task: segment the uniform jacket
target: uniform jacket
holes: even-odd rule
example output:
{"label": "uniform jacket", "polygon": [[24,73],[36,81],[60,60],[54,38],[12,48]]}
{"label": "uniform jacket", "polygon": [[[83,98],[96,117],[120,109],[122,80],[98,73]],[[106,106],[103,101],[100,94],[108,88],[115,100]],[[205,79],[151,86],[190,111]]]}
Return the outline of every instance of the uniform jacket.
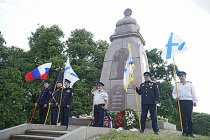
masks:
{"label": "uniform jacket", "polygon": [[[63,90],[61,103],[61,107],[67,107],[67,105],[71,105],[71,104],[73,97],[74,89],[69,87],[68,88],[64,88]],[[57,99],[60,101],[60,97]],[[60,102],[58,103],[60,104]]]}
{"label": "uniform jacket", "polygon": [[136,86],[136,90],[139,95],[143,95],[141,96],[142,98],[142,105],[147,104],[155,104],[155,101],[158,101],[159,103],[159,92],[157,83],[150,81],[149,82],[145,82],[141,84],[139,90]]}
{"label": "uniform jacket", "polygon": [[[192,82],[188,81],[183,85],[182,83],[178,82],[177,83],[178,93],[180,100],[193,100],[191,101],[196,102],[198,101],[196,96],[194,88],[192,84]],[[175,84],[172,95],[175,100],[177,97],[176,85]]]}
{"label": "uniform jacket", "polygon": [[46,88],[41,91],[41,95],[39,101],[39,103],[37,104],[42,105],[47,104],[48,105],[50,99],[51,93],[51,89],[50,88]]}
{"label": "uniform jacket", "polygon": [[54,104],[50,106],[52,107],[56,107],[56,102],[59,103],[60,103],[60,100],[57,99],[60,98],[61,93],[62,89],[62,87],[58,88],[56,87],[55,91],[52,95],[51,103]]}

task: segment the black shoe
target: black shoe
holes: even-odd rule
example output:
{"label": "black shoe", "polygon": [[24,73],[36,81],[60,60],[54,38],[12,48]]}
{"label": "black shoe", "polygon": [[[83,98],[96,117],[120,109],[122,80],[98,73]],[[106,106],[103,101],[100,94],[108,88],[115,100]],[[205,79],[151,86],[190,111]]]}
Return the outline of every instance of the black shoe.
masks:
{"label": "black shoe", "polygon": [[182,136],[187,137],[189,136],[185,133],[182,133]]}
{"label": "black shoe", "polygon": [[140,130],[140,133],[143,134],[145,132],[142,130]]}
{"label": "black shoe", "polygon": [[154,134],[159,135],[159,132],[154,132]]}
{"label": "black shoe", "polygon": [[197,137],[193,134],[189,134],[189,137],[195,138]]}

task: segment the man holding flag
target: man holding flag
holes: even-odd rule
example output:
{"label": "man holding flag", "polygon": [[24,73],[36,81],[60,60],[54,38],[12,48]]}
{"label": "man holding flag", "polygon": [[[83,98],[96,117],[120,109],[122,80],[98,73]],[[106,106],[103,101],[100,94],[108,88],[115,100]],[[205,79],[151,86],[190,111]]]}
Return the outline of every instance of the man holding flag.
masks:
{"label": "man holding flag", "polygon": [[159,135],[159,131],[157,123],[157,106],[156,106],[159,102],[159,91],[157,83],[151,81],[151,74],[149,72],[145,72],[143,75],[145,80],[145,82],[140,85],[140,89],[139,87],[138,89],[134,83],[134,89],[135,87],[137,92],[140,96],[141,94],[142,101],[142,105],[141,122],[141,129],[143,129],[139,132],[144,133],[146,120],[148,112],[150,109],[150,113],[152,122],[152,127],[155,134]]}
{"label": "man holding flag", "polygon": [[[176,76],[176,73],[174,56],[183,52],[187,50],[186,44],[185,43],[178,35],[171,33],[168,42],[164,48],[162,55],[161,54],[162,58],[168,59],[173,58],[174,66],[174,70],[175,84],[174,89],[172,94],[173,98],[177,101],[178,109],[179,109],[180,121],[182,132],[182,136],[188,136],[188,135],[195,138],[195,137],[193,134],[193,127],[192,114],[193,106],[195,107],[197,104],[197,100],[194,89],[191,82],[185,82],[186,74],[185,72],[179,72],[177,75],[179,77],[180,81],[180,83],[177,83]],[[186,122],[188,125],[188,129],[187,131],[187,127]]]}
{"label": "man holding flag", "polygon": [[57,112],[59,101],[61,95],[62,87],[62,81],[57,81],[56,83],[56,87],[55,92],[52,93],[52,97],[51,106],[52,110],[51,111],[51,123],[52,125],[56,125],[57,121],[56,123],[57,116]]}
{"label": "man holding flag", "polygon": [[190,136],[194,138],[195,138],[194,134],[193,133],[193,122],[192,118],[193,106],[195,107],[197,104],[197,99],[194,88],[192,84],[192,82],[184,80],[186,79],[186,73],[182,71],[181,71],[177,73],[178,78],[179,76],[180,82],[177,83],[178,93],[179,91],[179,95],[177,98],[176,85],[174,87],[172,95],[175,100],[180,102],[181,118],[182,116],[183,131],[182,136]]}
{"label": "man holding flag", "polygon": [[[41,92],[41,94],[40,98],[38,102],[39,106],[39,122],[40,124],[44,124],[44,123],[47,113],[48,106],[51,94],[51,89],[47,87],[49,87],[49,83],[50,82],[46,81],[44,83],[44,88]],[[35,108],[37,107],[37,103],[35,103]]]}
{"label": "man holding flag", "polygon": [[70,88],[70,83],[72,82],[67,79],[65,79],[65,83],[64,84],[66,88],[63,89],[63,93],[61,97],[58,98],[58,101],[61,100],[61,104],[57,106],[60,107],[61,113],[61,125],[66,126],[68,125],[69,113],[70,113],[69,111],[71,103],[73,99],[74,89],[72,88]]}

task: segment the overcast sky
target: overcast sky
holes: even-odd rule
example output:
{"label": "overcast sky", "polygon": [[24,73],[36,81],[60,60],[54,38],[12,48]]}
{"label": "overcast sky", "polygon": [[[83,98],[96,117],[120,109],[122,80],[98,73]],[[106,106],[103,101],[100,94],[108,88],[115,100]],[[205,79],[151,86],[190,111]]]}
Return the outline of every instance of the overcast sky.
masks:
{"label": "overcast sky", "polygon": [[[125,9],[130,8],[133,12],[132,17],[136,19],[140,27],[140,32],[146,42],[145,49],[150,50],[154,48],[163,49],[168,40],[171,32],[179,35],[186,43],[189,50],[175,57],[175,61],[179,68],[187,73],[187,80],[192,82],[195,88],[198,100],[198,106],[194,108],[194,112],[201,112],[210,114],[209,104],[210,98],[209,80],[210,76],[209,56],[210,48],[209,42],[210,38],[210,0],[129,0],[108,0],[104,1],[96,0],[20,0],[0,0],[0,30],[7,43],[6,46],[15,46],[23,49],[27,52],[29,50],[28,39],[35,30],[42,25],[49,27],[55,24],[59,26],[63,31],[65,35],[64,41],[69,37],[71,31],[78,29],[84,28],[94,34],[94,40],[106,40],[110,44],[109,37],[114,34],[117,21],[123,18]],[[172,63],[172,59],[167,62]]]}

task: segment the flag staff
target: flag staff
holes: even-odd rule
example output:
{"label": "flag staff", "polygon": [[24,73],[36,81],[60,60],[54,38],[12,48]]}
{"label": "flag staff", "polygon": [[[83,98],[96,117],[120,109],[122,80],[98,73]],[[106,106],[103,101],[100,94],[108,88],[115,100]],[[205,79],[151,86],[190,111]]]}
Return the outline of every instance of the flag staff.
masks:
{"label": "flag staff", "polygon": [[[174,68],[175,82],[176,86],[177,98],[179,97],[178,92],[177,84],[176,75],[175,62],[174,56],[173,58]],[[180,118],[180,122],[182,131],[183,134],[183,129],[182,120],[180,107],[180,103],[178,99],[178,105]]]}
{"label": "flag staff", "polygon": [[[136,100],[138,114],[139,122],[139,126],[141,132],[141,126],[140,119],[139,110],[137,96],[136,91],[136,87],[135,89],[134,87]],[[133,75],[133,82],[135,86],[135,83],[133,71],[134,68],[132,68],[132,72],[129,76],[129,79],[132,79],[131,76],[132,75]],[[132,45],[128,44],[129,48],[130,57],[132,60],[131,46]],[[130,61],[130,60],[129,59],[129,61]]]}
{"label": "flag staff", "polygon": [[[135,92],[136,100],[137,108],[139,121],[139,126],[141,132],[141,128],[140,117],[139,112],[138,103],[136,91],[136,88],[134,88]],[[134,86],[135,84],[135,80],[133,80]],[[134,75],[133,76],[134,78]]]}
{"label": "flag staff", "polygon": [[[37,107],[37,106],[35,106],[32,116],[30,120],[30,124],[32,120]],[[37,101],[37,105],[38,105],[39,100],[41,95],[41,91]],[[44,83],[41,90],[42,91],[44,87]]]}
{"label": "flag staff", "polygon": [[59,112],[58,110],[57,123],[58,125],[60,111],[61,103],[62,99],[62,95],[64,87],[64,83],[62,89],[61,93],[60,102],[60,106],[58,108]]}

